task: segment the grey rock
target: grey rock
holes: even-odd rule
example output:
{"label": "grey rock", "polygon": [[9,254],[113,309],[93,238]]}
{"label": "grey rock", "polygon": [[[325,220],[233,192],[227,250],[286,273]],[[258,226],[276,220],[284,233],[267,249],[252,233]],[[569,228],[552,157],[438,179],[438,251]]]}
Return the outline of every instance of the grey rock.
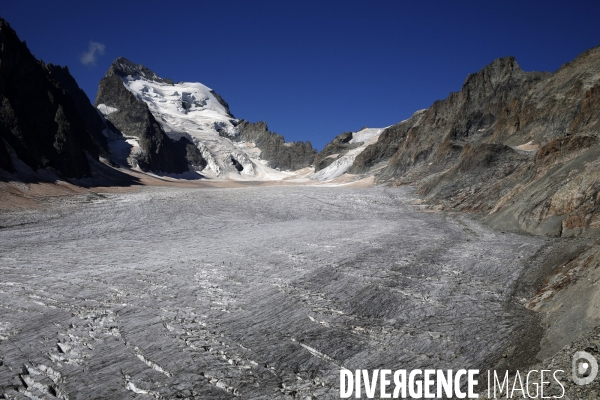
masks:
{"label": "grey rock", "polygon": [[496,203],[494,199],[502,197],[511,189],[507,186],[497,185],[490,188],[489,183],[507,178],[530,160],[530,156],[519,153],[508,146],[500,144],[466,144],[457,163],[444,172],[430,176],[420,182],[420,194],[424,195],[429,201],[436,201],[441,198],[445,203],[458,208],[467,197],[477,203],[477,207],[473,207],[471,211],[486,211],[492,208]]}
{"label": "grey rock", "polygon": [[226,110],[230,117],[234,118],[233,114],[230,112],[229,105],[218,93],[213,90],[209,91]]}
{"label": "grey rock", "polygon": [[244,168],[240,162],[232,155],[230,157],[232,163],[238,172],[244,171],[243,170]]}
{"label": "grey rock", "polygon": [[344,132],[336,137],[324,147],[322,151],[318,153],[314,161],[315,171],[316,172],[326,167],[352,149],[360,146],[362,143],[348,143],[352,140],[353,134],[352,132]]}
{"label": "grey rock", "polygon": [[403,121],[384,130],[379,137],[377,142],[369,146],[357,156],[353,164],[349,170],[348,173],[360,174],[369,172],[376,166],[382,163],[388,162],[396,152],[400,146],[408,131],[419,123],[423,116],[426,110],[421,110],[416,112],[407,120]]}
{"label": "grey rock", "polygon": [[151,80],[172,85],[174,84],[173,80],[166,78],[162,78],[146,67],[140,64],[136,64],[123,57],[118,57],[111,65],[106,74],[106,78],[115,75],[125,79],[127,76],[138,77],[142,77]]}
{"label": "grey rock", "polygon": [[235,141],[243,141],[254,142],[257,147],[261,149],[261,158],[268,161],[270,167],[286,170],[297,170],[312,165],[317,154],[317,151],[312,146],[310,142],[285,142],[284,137],[275,133],[269,131],[266,122],[251,123],[242,119],[237,126],[239,134],[233,137],[226,136]]}

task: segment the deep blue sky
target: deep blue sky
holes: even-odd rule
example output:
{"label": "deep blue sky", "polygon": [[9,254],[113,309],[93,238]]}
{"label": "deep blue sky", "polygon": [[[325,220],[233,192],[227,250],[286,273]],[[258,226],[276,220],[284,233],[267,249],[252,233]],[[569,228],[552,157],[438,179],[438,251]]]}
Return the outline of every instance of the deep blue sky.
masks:
{"label": "deep blue sky", "polygon": [[[445,98],[452,91],[458,91],[467,76],[499,57],[514,55],[524,70],[555,70],[587,49],[600,44],[600,2],[596,1],[454,1],[281,1],[239,0],[187,1],[165,0],[43,1],[1,0],[0,15],[8,21],[36,57],[55,64],[66,65],[93,102],[99,81],[113,60],[120,56],[145,65],[161,76],[180,81],[199,81],[212,88],[224,97],[236,117],[252,121],[265,120],[273,131],[284,135],[287,140],[309,140],[319,149],[340,132],[357,130],[364,126],[383,127],[407,118],[416,110],[429,107],[435,100]],[[105,45],[104,55],[97,54],[96,65],[83,65],[80,59],[92,41]]]}

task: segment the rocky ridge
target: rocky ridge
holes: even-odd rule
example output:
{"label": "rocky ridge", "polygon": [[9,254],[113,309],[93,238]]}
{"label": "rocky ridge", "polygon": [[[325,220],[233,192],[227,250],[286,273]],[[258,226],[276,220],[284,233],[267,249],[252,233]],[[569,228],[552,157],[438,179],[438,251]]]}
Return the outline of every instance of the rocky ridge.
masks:
{"label": "rocky ridge", "polygon": [[554,73],[523,72],[513,57],[497,59],[477,73],[468,76],[460,92],[452,93],[447,99],[435,102],[429,109],[418,112],[409,119],[386,129],[377,142],[358,155],[349,172],[362,174],[374,173],[378,184],[416,184],[425,200],[438,208],[484,213],[488,221],[502,229],[518,230],[553,236],[596,236],[600,231],[600,173],[598,140],[600,119],[600,46],[586,52]]}
{"label": "rocky ridge", "polygon": [[245,120],[241,120],[237,126],[238,134],[233,136],[231,140],[252,142],[261,150],[260,157],[268,162],[270,167],[286,170],[297,170],[308,166],[312,164],[317,154],[316,150],[312,146],[310,142],[285,142],[284,137],[273,132],[269,131],[267,124],[263,121],[255,123],[251,123]]}
{"label": "rocky ridge", "polygon": [[71,98],[76,108],[93,140],[96,147],[99,151],[101,156],[109,159],[109,148],[106,130],[113,128],[107,126],[106,122],[101,116],[97,109],[93,107],[89,99],[85,93],[79,86],[66,67],[50,64],[45,65],[48,77],[52,80],[59,86],[64,89]]}
{"label": "rocky ridge", "polygon": [[339,177],[342,181],[348,178],[345,176],[360,154],[371,145],[377,142],[384,128],[371,128],[365,127],[356,132],[347,132],[337,136],[332,142],[325,146],[316,158],[315,163],[315,172],[309,177],[314,180],[329,182]]}
{"label": "rocky ridge", "polygon": [[417,126],[426,110],[421,110],[414,113],[410,118],[390,127],[386,128],[379,137],[377,142],[369,146],[360,154],[356,158],[348,173],[359,174],[373,172],[379,167],[387,165],[392,157],[396,153],[407,133],[413,126]]}

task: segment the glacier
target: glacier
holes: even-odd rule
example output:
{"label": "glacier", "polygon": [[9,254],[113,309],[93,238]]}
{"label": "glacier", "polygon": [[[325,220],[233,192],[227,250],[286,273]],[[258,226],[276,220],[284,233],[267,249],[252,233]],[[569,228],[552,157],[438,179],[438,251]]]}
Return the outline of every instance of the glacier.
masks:
{"label": "glacier", "polygon": [[0,389],[8,398],[69,399],[119,398],[280,399],[291,397],[329,399],[339,398],[339,369],[477,368],[506,351],[527,326],[528,310],[510,308],[511,288],[523,270],[525,263],[545,242],[543,238],[495,231],[462,214],[421,212],[411,188],[366,188],[264,185],[259,187],[213,188],[142,187],[133,192],[75,196],[54,201],[45,209],[0,213]]}

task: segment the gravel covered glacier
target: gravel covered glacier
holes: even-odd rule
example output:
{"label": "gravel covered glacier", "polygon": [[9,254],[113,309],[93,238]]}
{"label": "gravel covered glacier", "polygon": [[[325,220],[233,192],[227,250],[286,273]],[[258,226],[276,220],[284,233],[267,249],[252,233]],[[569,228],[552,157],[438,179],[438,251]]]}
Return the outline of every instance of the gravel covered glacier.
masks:
{"label": "gravel covered glacier", "polygon": [[136,192],[70,198],[43,210],[0,214],[0,393],[9,398],[119,399],[138,398],[181,398],[214,399],[339,398],[339,371],[342,366],[349,369],[478,368],[504,351],[525,317],[506,307],[512,285],[524,268],[524,263],[543,243],[543,239],[493,231],[464,215],[428,213],[418,210],[410,188],[272,187],[222,189],[144,188]]}

